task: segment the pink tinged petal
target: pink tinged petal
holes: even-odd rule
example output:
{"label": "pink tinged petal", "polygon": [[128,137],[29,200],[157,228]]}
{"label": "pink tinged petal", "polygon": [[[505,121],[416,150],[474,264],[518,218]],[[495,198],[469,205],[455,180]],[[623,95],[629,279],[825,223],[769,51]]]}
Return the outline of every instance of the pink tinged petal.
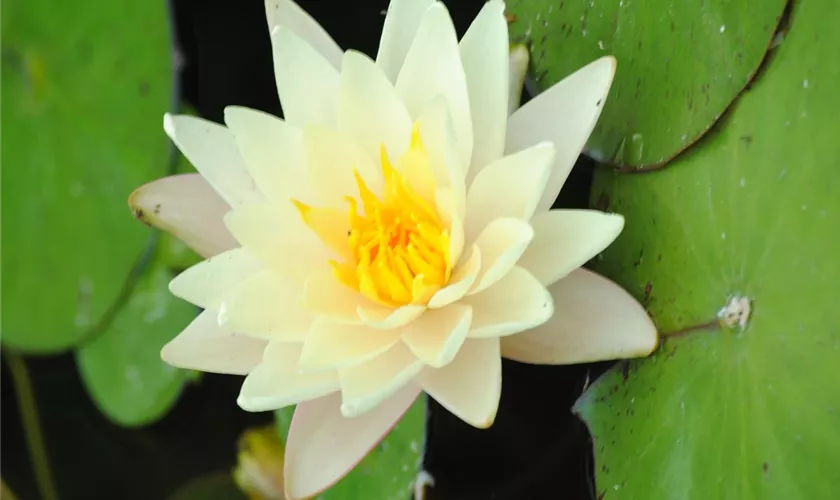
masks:
{"label": "pink tinged petal", "polygon": [[303,292],[302,286],[285,278],[272,269],[264,269],[255,274],[225,297],[219,309],[218,318],[220,324],[245,335],[272,340],[287,342],[303,342],[315,316],[300,308],[299,299]]}
{"label": "pink tinged petal", "polygon": [[188,160],[230,206],[237,207],[246,202],[258,202],[263,198],[247,171],[245,164],[239,153],[232,135],[228,129],[215,123],[196,117],[181,115],[173,115],[166,113],[164,117],[164,130]]}
{"label": "pink tinged petal", "polygon": [[304,146],[306,166],[310,183],[321,203],[334,208],[347,208],[345,197],[358,194],[358,187],[354,174],[354,170],[358,172],[370,190],[379,196],[383,191],[384,181],[378,163],[367,152],[362,146],[348,135],[331,128],[316,126],[307,126],[304,130]]}
{"label": "pink tinged petal", "polygon": [[301,345],[270,341],[265,350],[261,363],[248,375],[243,383],[237,402],[244,410],[253,412],[274,410],[305,401],[316,399],[337,391],[339,387],[337,373],[333,371],[314,373],[302,373],[297,370],[298,359],[301,355]]}
{"label": "pink tinged petal", "polygon": [[314,271],[306,280],[301,306],[308,311],[337,323],[354,324],[360,324],[362,320],[357,311],[360,305],[371,303],[356,290],[351,289],[337,280],[331,268],[325,268]]}
{"label": "pink tinged petal", "polygon": [[404,0],[390,2],[386,14],[376,59],[376,63],[391,82],[395,82],[417,31],[424,13],[433,4],[435,0]]}
{"label": "pink tinged petal", "polygon": [[468,337],[473,338],[499,337],[516,334],[543,324],[551,318],[555,308],[554,300],[548,290],[529,272],[519,267],[515,267],[493,286],[483,292],[466,297],[459,303],[473,307],[473,318]]}
{"label": "pink tinged petal", "polygon": [[304,10],[291,0],[266,0],[265,5],[269,31],[270,33],[276,25],[281,25],[289,29],[310,45],[337,69],[341,66],[342,50],[323,27]]}
{"label": "pink tinged petal", "polygon": [[564,277],[587,262],[601,252],[615,240],[624,227],[624,218],[617,214],[608,214],[592,210],[553,210],[535,215],[531,222],[535,235],[534,239],[518,262],[519,265],[528,270],[544,285],[548,286]]}
{"label": "pink tinged petal", "polygon": [[273,203],[287,203],[291,197],[305,202],[311,200],[311,189],[307,180],[303,154],[303,136],[299,129],[272,115],[259,111],[237,106],[227,106],[225,110],[225,121],[235,140],[239,151],[245,161],[246,168],[260,190]]}
{"label": "pink tinged petal", "polygon": [[425,368],[417,378],[423,390],[449,411],[462,420],[476,428],[488,428],[493,424],[498,408],[501,391],[501,361],[498,338],[466,340],[454,360],[443,368]]}
{"label": "pink tinged petal", "polygon": [[394,345],[387,351],[365,363],[355,366],[340,369],[339,373],[342,395],[341,413],[347,418],[356,417],[372,410],[378,405],[384,402],[411,381],[420,371],[423,365],[403,343],[399,342]]}
{"label": "pink tinged petal", "polygon": [[182,241],[200,255],[206,258],[240,246],[223,224],[223,217],[230,210],[230,206],[217,194],[200,174],[184,174],[163,178],[144,185],[134,191],[129,198],[129,204],[136,217],[144,223],[169,233]]}
{"label": "pink tinged petal", "polygon": [[460,43],[460,52],[469,93],[474,141],[470,170],[467,179],[468,185],[481,168],[502,156],[504,148],[508,114],[509,70],[509,51],[508,28],[504,13],[505,6],[503,0],[491,0],[485,4],[465,34]]}
{"label": "pink tinged petal", "polygon": [[423,305],[407,305],[391,309],[372,304],[370,305],[360,305],[357,311],[359,316],[366,325],[372,328],[379,329],[392,329],[401,327],[411,323],[417,318],[424,314],[427,308]]}
{"label": "pink tinged petal", "polygon": [[505,276],[516,264],[534,237],[534,231],[528,223],[518,219],[508,218],[501,218],[493,221],[481,232],[475,241],[475,245],[480,249],[482,260],[482,269],[468,293],[473,294],[478,293],[492,286]]}
{"label": "pink tinged petal", "polygon": [[334,369],[363,364],[386,352],[400,340],[401,330],[379,330],[363,325],[352,325],[337,323],[325,318],[318,318],[314,322],[304,342],[299,364],[301,371],[312,372]]}
{"label": "pink tinged petal", "polygon": [[551,143],[542,143],[497,160],[480,171],[469,188],[466,204],[468,215],[465,224],[467,241],[471,241],[492,221],[501,217],[512,217],[526,221],[531,218],[544,191],[550,174],[554,158],[554,149]]}
{"label": "pink tinged petal", "polygon": [[262,268],[262,264],[246,249],[238,248],[223,253],[201,262],[183,271],[170,282],[169,287],[172,294],[205,309],[217,309],[221,304],[224,298],[234,289],[242,284]]}
{"label": "pink tinged petal", "polygon": [[244,375],[252,371],[261,361],[263,352],[267,344],[265,341],[244,336],[236,336],[228,329],[218,325],[215,312],[205,311],[195,318],[190,325],[164,347],[160,353],[163,361],[175,367],[214,373]]}
{"label": "pink tinged petal", "polygon": [[336,123],[335,111],[337,102],[339,73],[335,66],[313,47],[291,29],[282,25],[276,25],[271,33],[275,78],[285,120],[292,125],[301,126],[311,123],[332,126]]}
{"label": "pink tinged petal", "polygon": [[416,119],[436,96],[441,95],[446,99],[454,124],[458,155],[462,165],[469,165],[473,146],[473,133],[469,98],[466,79],[460,57],[460,53],[456,32],[446,7],[441,2],[436,2],[426,10],[422,18],[415,38],[409,50],[396,82],[396,88],[412,117]]}
{"label": "pink tinged petal", "polygon": [[614,282],[581,267],[549,287],[558,309],[551,320],[532,330],[502,339],[502,352],[505,357],[525,363],[540,364],[571,364],[646,356],[656,348],[658,343],[657,330],[644,309],[632,296]]}
{"label": "pink tinged petal", "polygon": [[480,249],[474,244],[468,254],[453,270],[448,284],[436,292],[430,299],[427,306],[432,309],[442,308],[459,300],[465,296],[475,282],[478,275],[481,271],[482,263],[482,257]]}
{"label": "pink tinged petal", "polygon": [[372,158],[379,159],[382,144],[392,159],[402,154],[408,146],[411,135],[412,120],[404,104],[391,83],[376,64],[367,55],[354,51],[349,51],[344,54],[343,66],[340,78],[338,105],[338,123],[340,131],[355,138]]}
{"label": "pink tinged petal", "polygon": [[285,497],[289,500],[299,500],[316,496],[336,483],[358,464],[371,449],[385,437],[417,398],[421,390],[416,385],[408,384],[365,415],[350,419],[344,417],[340,411],[341,397],[338,393],[302,403],[297,406],[293,417],[286,447],[284,470]]}
{"label": "pink tinged petal", "polygon": [[555,162],[544,193],[538,205],[537,211],[549,210],[594,128],[603,107],[613,79],[616,63],[614,57],[608,56],[597,60],[574,73],[531,100],[509,117],[505,152],[518,151],[543,141],[552,141],[556,150]]}
{"label": "pink tinged petal", "polygon": [[292,204],[258,204],[244,206],[229,213],[225,218],[225,224],[237,240],[263,263],[285,276],[303,283],[307,276],[317,269],[326,267],[332,255],[312,231],[304,225],[297,211]]}
{"label": "pink tinged petal", "polygon": [[444,308],[429,311],[406,327],[402,339],[417,358],[427,365],[437,368],[443,367],[452,361],[466,338],[472,319],[472,307],[460,304],[453,304]]}
{"label": "pink tinged petal", "polygon": [[520,106],[522,93],[530,61],[530,55],[527,46],[523,44],[517,44],[510,47],[509,60],[509,87],[508,110],[508,115],[513,114]]}

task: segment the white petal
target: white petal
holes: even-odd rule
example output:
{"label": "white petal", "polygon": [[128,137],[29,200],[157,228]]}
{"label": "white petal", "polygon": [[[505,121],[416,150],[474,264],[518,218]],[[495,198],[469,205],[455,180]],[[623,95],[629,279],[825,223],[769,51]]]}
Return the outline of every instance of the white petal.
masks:
{"label": "white petal", "polygon": [[557,311],[551,320],[532,330],[502,339],[503,355],[507,358],[526,363],[541,364],[572,364],[650,355],[658,343],[657,330],[642,306],[623,289],[611,281],[581,267],[548,288],[556,303]]}
{"label": "white petal", "polygon": [[169,287],[171,293],[200,307],[208,309],[217,309],[221,304],[225,296],[241,285],[264,266],[246,249],[239,248],[222,253],[195,265],[183,271],[170,282]]}
{"label": "white petal", "polygon": [[478,428],[489,428],[495,419],[501,392],[501,359],[499,351],[499,338],[466,340],[453,362],[440,369],[425,368],[418,378],[421,388],[440,404],[463,421]]}
{"label": "white petal", "polygon": [[260,362],[267,342],[249,337],[235,335],[228,329],[218,325],[215,312],[205,311],[193,320],[188,327],[165,346],[161,352],[162,360],[175,367],[214,373],[245,375],[252,371]]}
{"label": "white petal", "polygon": [[223,223],[223,217],[231,208],[200,174],[183,174],[163,178],[146,184],[135,190],[129,198],[129,204],[136,217],[144,223],[170,233],[205,258],[210,257],[239,246]]}
{"label": "white petal", "polygon": [[301,306],[312,313],[326,318],[337,323],[358,324],[362,322],[357,311],[361,305],[370,305],[370,301],[356,291],[339,282],[330,267],[314,271],[306,280],[304,294]]}
{"label": "white petal", "polygon": [[466,195],[465,173],[467,165],[462,163],[458,156],[457,143],[454,130],[454,126],[445,99],[441,96],[437,96],[430,103],[417,120],[418,129],[426,150],[427,157],[439,191],[446,190],[452,192],[453,213],[463,219],[465,211]]}
{"label": "white petal", "polygon": [[601,252],[617,238],[624,226],[624,219],[621,215],[604,213],[592,210],[553,210],[535,215],[531,222],[535,235],[533,240],[517,263],[531,272],[542,284],[547,286],[557,281],[584,264]]}
{"label": "white petal", "polygon": [[367,326],[378,329],[392,329],[401,327],[410,323],[422,315],[426,311],[426,307],[422,305],[407,305],[394,308],[387,308],[373,304],[369,305],[360,305],[357,310],[359,316]]}
{"label": "white petal", "polygon": [[482,257],[480,249],[474,244],[468,254],[453,270],[448,284],[435,293],[429,301],[428,307],[434,309],[444,307],[459,300],[467,294],[475,282],[478,275],[481,271],[482,261]]}
{"label": "white petal", "polygon": [[235,207],[247,202],[259,202],[263,195],[257,190],[253,180],[248,173],[244,162],[239,153],[232,135],[228,129],[215,123],[199,118],[183,115],[173,115],[166,113],[164,117],[164,130],[188,160],[229,205]]}
{"label": "white petal", "polygon": [[301,126],[308,124],[334,125],[336,121],[336,110],[339,76],[338,70],[314,48],[287,27],[278,24],[271,33],[275,78],[285,120],[292,125]]}
{"label": "white petal", "polygon": [[554,159],[554,149],[551,143],[544,142],[522,151],[504,157],[485,167],[475,178],[468,191],[466,205],[467,216],[465,224],[466,238],[469,243],[492,221],[501,217],[512,217],[527,221],[532,216],[545,189]]}
{"label": "white petal", "polygon": [[481,270],[469,292],[471,294],[477,293],[488,288],[504,277],[515,265],[528,246],[534,236],[533,228],[526,222],[512,218],[501,218],[493,221],[481,232],[475,241],[475,245],[480,249],[482,260]]}
{"label": "white petal", "polygon": [[277,203],[287,203],[292,198],[303,201],[311,201],[311,191],[306,174],[303,152],[303,136],[301,130],[272,115],[259,111],[237,106],[227,106],[225,110],[225,121],[235,140],[249,173],[262,193],[271,201]]}
{"label": "white petal", "polygon": [[430,366],[437,368],[444,366],[452,361],[463,343],[470,328],[472,317],[472,308],[461,304],[453,304],[445,308],[428,311],[418,319],[407,326],[401,339],[421,361]]}
{"label": "white petal", "polygon": [[244,410],[252,412],[274,410],[287,406],[318,398],[337,391],[339,386],[336,371],[313,373],[300,373],[297,368],[301,350],[300,345],[280,342],[270,342],[265,350],[262,361],[246,378],[242,386],[237,402]]}
{"label": "white petal", "polygon": [[340,412],[341,398],[338,393],[302,403],[297,406],[293,417],[286,446],[284,465],[285,497],[290,500],[294,499],[313,498],[337,482],[356,466],[373,447],[385,437],[417,398],[420,388],[410,383],[365,415],[350,419],[344,417]]}
{"label": "white petal", "polygon": [[608,56],[597,60],[574,73],[537,96],[511,115],[509,122],[505,152],[518,151],[546,140],[553,142],[556,150],[555,162],[544,193],[538,205],[538,212],[550,209],[569,173],[594,128],[602,109],[614,75],[616,63],[614,57]]}
{"label": "white petal", "polygon": [[239,333],[268,340],[303,342],[315,317],[300,307],[299,300],[303,292],[302,286],[285,278],[272,269],[263,269],[255,274],[240,286],[226,296],[219,309],[219,323]]}
{"label": "white petal", "polygon": [[424,13],[435,2],[432,0],[404,0],[390,2],[386,14],[376,59],[376,63],[391,82],[395,82],[414,38]]}
{"label": "white petal", "polygon": [[341,385],[342,395],[341,413],[346,417],[356,417],[371,410],[397,392],[419,373],[423,365],[402,342],[396,344],[387,351],[373,359],[363,364],[338,370]]}
{"label": "white petal", "polygon": [[401,330],[381,330],[362,325],[351,325],[333,322],[325,318],[317,318],[313,324],[305,340],[300,361],[300,368],[304,371],[314,371],[329,370],[362,364],[371,360],[387,351],[400,340]]}
{"label": "white petal", "polygon": [[342,50],[323,27],[306,12],[292,0],[266,0],[265,4],[269,33],[276,25],[281,25],[291,30],[310,45],[335,67],[339,69],[341,62]]}
{"label": "white petal", "polygon": [[470,171],[467,180],[467,186],[481,168],[502,156],[504,149],[508,112],[509,74],[509,51],[508,28],[504,13],[505,6],[503,0],[491,0],[485,4],[465,34],[460,43],[460,52],[469,93],[474,142]]}
{"label": "white petal", "polygon": [[510,115],[520,107],[522,93],[527,75],[530,59],[530,55],[527,46],[520,43],[511,46],[509,56],[509,83],[508,114]]}
{"label": "white petal", "polygon": [[404,104],[391,83],[376,64],[367,55],[354,51],[348,51],[344,56],[340,82],[338,108],[338,124],[341,131],[356,138],[372,158],[379,159],[380,149],[383,144],[391,158],[395,158],[406,150],[411,136],[412,120]]}
{"label": "white petal", "polygon": [[495,285],[480,293],[466,297],[459,303],[473,307],[473,319],[468,338],[498,337],[515,334],[540,325],[549,320],[554,312],[555,304],[549,291],[533,276],[527,271],[518,266],[513,268],[500,280]]}
{"label": "white petal", "polygon": [[455,128],[459,158],[463,165],[469,165],[473,146],[473,134],[466,78],[461,61],[456,32],[446,7],[441,2],[436,2],[426,10],[421,20],[418,30],[396,82],[396,89],[402,97],[411,116],[417,119],[431,100],[441,94],[446,98]]}
{"label": "white petal", "polygon": [[315,270],[326,267],[332,255],[312,231],[304,225],[299,215],[292,204],[261,204],[244,206],[229,213],[225,218],[225,224],[238,241],[262,262],[286,276],[301,282]]}

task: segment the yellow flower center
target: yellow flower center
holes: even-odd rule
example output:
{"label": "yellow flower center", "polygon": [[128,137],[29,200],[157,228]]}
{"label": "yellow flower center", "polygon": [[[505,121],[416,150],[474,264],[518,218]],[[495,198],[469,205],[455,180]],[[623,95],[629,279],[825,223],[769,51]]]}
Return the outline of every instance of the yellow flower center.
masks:
{"label": "yellow flower center", "polygon": [[349,226],[348,235],[337,240],[324,234],[313,213],[315,209],[293,200],[304,221],[324,241],[346,257],[343,262],[329,261],[335,275],[343,284],[356,290],[374,302],[389,306],[426,303],[434,293],[448,282],[452,269],[449,231],[443,225],[433,204],[419,195],[405,174],[407,170],[431,176],[425,149],[415,126],[408,151],[397,162],[398,169],[392,167],[383,145],[381,149],[380,160],[385,185],[382,197],[376,197],[355,169],[354,175],[358,189],[358,199],[347,195]]}

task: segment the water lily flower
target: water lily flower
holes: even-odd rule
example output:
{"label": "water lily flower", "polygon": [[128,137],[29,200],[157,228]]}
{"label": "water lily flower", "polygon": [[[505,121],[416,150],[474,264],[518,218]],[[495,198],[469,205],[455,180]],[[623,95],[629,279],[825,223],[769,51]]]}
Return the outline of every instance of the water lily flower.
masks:
{"label": "water lily flower", "polygon": [[224,126],[189,116],[165,116],[164,129],[201,174],[169,177],[143,186],[132,195],[131,205],[148,222],[174,234],[208,258],[173,279],[170,291],[205,310],[161,352],[164,360],[176,366],[212,372],[246,375],[237,403],[246,410],[261,411],[297,404],[287,445],[284,486],[289,499],[313,496],[341,478],[381,439],[423,391],[465,422],[481,428],[492,425],[501,396],[502,356],[525,363],[563,364],[648,355],[656,346],[658,334],[642,307],[615,283],[580,267],[610,244],[623,228],[623,217],[590,210],[549,210],[599,117],[616,69],[611,56],[590,63],[510,114],[509,41],[502,0],[488,1],[460,41],[444,4],[433,0],[393,0],[388,10],[376,59],[339,47],[311,17],[290,0],[270,0],[266,2],[276,79],[285,119],[241,107],[227,107]]}

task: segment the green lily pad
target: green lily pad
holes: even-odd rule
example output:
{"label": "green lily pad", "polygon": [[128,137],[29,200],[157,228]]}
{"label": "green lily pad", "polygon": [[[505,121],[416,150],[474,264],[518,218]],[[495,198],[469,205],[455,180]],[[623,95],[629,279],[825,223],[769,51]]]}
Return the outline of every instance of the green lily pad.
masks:
{"label": "green lily pad", "polygon": [[143,250],[150,232],[132,221],[125,202],[132,189],[167,172],[168,142],[161,129],[162,116],[169,106],[171,82],[166,2],[134,2],[125,4],[92,0],[57,2],[48,0],[5,1],[2,19],[2,108],[3,219],[2,232],[3,345],[40,354],[68,349],[94,328],[114,302],[136,258]]}
{"label": "green lily pad", "polygon": [[200,476],[192,480],[179,489],[176,493],[169,497],[169,500],[244,500],[248,497],[237,488],[230,471],[221,471],[219,472]]}
{"label": "green lily pad", "polygon": [[[426,406],[424,397],[420,397],[406,413],[401,420],[381,443],[376,447],[346,476],[334,486],[320,495],[317,500],[354,500],[364,498],[373,498],[387,500],[408,500],[412,498],[413,486],[418,471],[417,467],[420,460],[424,441]],[[289,429],[293,408],[286,408],[275,413],[277,426],[285,441]]]}
{"label": "green lily pad", "polygon": [[195,318],[197,310],[192,305],[173,296],[167,288],[173,274],[155,262],[145,273],[135,287],[131,297],[106,330],[76,351],[77,364],[86,388],[100,409],[109,419],[123,426],[139,426],[148,424],[163,417],[179,396],[182,386],[190,378],[190,372],[172,367],[161,360],[160,349]]}
{"label": "green lily pad", "polygon": [[[599,271],[617,280],[644,302],[663,332],[682,330],[684,334],[665,338],[663,348],[651,358],[622,364],[597,381],[575,405],[595,438],[597,493],[607,499],[823,499],[840,497],[840,478],[835,471],[840,459],[840,340],[838,300],[840,229],[840,147],[837,143],[840,67],[833,62],[840,50],[840,34],[833,25],[840,16],[840,4],[832,0],[803,0],[796,2],[791,30],[758,82],[740,100],[716,130],[667,169],[645,175],[621,175],[604,169],[598,172],[592,194],[596,205],[626,215],[626,230],[596,265]],[[715,320],[721,308],[738,296],[750,300],[745,325],[689,331],[691,326]]]}
{"label": "green lily pad", "polygon": [[784,0],[708,0],[701,2],[677,0],[508,0],[508,11],[515,17],[510,27],[513,40],[523,39],[530,42],[535,80],[539,87],[546,88],[593,60],[606,55],[615,55],[618,61],[617,75],[601,118],[585,150],[596,160],[619,166],[639,167],[663,164],[701,137],[718,119],[750,80],[763,59],[788,2]]}

